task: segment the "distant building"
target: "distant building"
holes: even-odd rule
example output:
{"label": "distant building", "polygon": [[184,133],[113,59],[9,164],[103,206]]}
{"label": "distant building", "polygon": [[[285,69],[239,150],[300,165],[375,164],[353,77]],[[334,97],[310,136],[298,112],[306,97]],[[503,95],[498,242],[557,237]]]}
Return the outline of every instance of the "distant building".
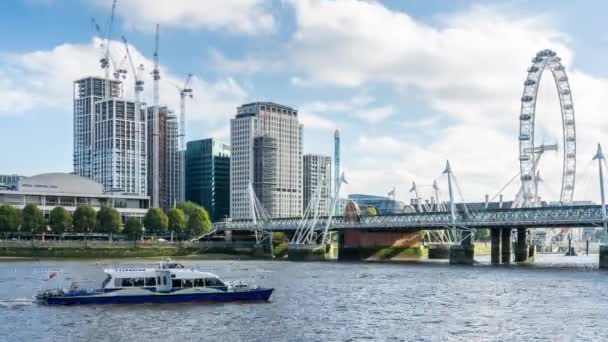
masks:
{"label": "distant building", "polygon": [[404,208],[406,207],[406,204],[400,201],[394,200],[388,197],[382,196],[359,194],[352,194],[347,197],[356,203],[360,209],[362,213],[365,213],[366,209],[371,207],[377,210],[378,215],[382,215],[395,214],[402,213]]}
{"label": "distant building", "polygon": [[0,175],[0,187],[15,187],[20,179],[24,177],[23,176],[17,175]]}
{"label": "distant building", "polygon": [[315,197],[318,191],[320,191],[320,199],[318,208],[320,215],[325,216],[329,214],[332,193],[331,188],[331,179],[332,175],[331,170],[331,157],[320,155],[308,154],[303,156],[303,210],[305,211],[309,204]]}
{"label": "distant building", "polygon": [[[146,196],[146,150],[145,145],[146,127],[144,114],[141,109],[138,114],[134,102],[122,99],[122,82],[95,77],[88,77],[74,82],[74,173],[79,176],[94,180],[102,184],[106,193],[111,191],[137,194],[142,196]],[[110,96],[105,96],[108,91]]]}
{"label": "distant building", "polygon": [[213,139],[204,139],[188,142],[186,152],[186,200],[194,202],[206,208],[210,216],[213,222],[226,218],[230,216],[230,205],[229,201],[230,195],[230,146]]}
{"label": "distant building", "polygon": [[278,175],[277,171],[278,155],[278,143],[276,138],[265,136],[254,137],[253,150],[254,163],[253,172],[253,188],[257,197],[268,214],[272,216],[276,214],[278,204],[274,195],[278,185]]}
{"label": "distant building", "polygon": [[[251,219],[252,211],[249,191],[251,185],[255,184],[256,164],[258,168],[258,189],[262,186],[263,191],[256,194],[261,201],[266,203],[265,208],[271,217],[297,217],[302,215],[302,126],[298,121],[298,114],[296,109],[269,102],[257,102],[243,105],[238,108],[236,117],[231,120],[231,146],[230,213],[232,220]],[[259,158],[267,158],[270,162],[276,157],[276,162],[274,166],[268,165],[264,161],[256,163],[256,152]],[[265,173],[274,169],[268,181],[261,176],[259,167],[263,168]],[[276,183],[274,189],[264,188],[264,183]],[[254,146],[257,137],[266,137],[259,140],[257,150]],[[273,143],[271,139],[276,139],[276,150],[272,147]]]}
{"label": "distant building", "polygon": [[[183,199],[180,188],[181,166],[181,162],[178,142],[179,138],[178,125],[178,118],[173,112],[166,107],[160,107],[158,120],[159,134],[158,140],[159,142],[158,153],[159,163],[158,188],[159,196],[158,201],[159,207],[166,211],[174,206]],[[148,193],[152,198],[153,176],[153,127],[154,107],[148,107],[147,111],[148,133],[147,145],[148,153]]]}
{"label": "distant building", "polygon": [[8,204],[20,209],[31,203],[36,204],[46,216],[58,205],[73,213],[79,205],[86,204],[97,210],[103,206],[108,206],[116,208],[120,214],[124,222],[127,217],[144,217],[149,207],[149,197],[136,194],[114,193],[105,192],[102,184],[73,174],[63,173],[48,173],[30,177],[24,177],[19,179],[15,189],[0,189],[0,205]]}

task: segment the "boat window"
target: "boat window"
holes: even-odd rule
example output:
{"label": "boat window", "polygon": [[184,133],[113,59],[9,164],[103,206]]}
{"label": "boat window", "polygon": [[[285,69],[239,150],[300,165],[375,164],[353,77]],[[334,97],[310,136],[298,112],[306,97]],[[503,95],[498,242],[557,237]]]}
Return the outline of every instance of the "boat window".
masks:
{"label": "boat window", "polygon": [[145,278],[135,278],[134,281],[134,286],[139,287],[143,287],[145,284]]}
{"label": "boat window", "polygon": [[159,286],[161,283],[160,276],[157,276],[156,281],[156,282]]}
{"label": "boat window", "polygon": [[180,279],[172,279],[172,287],[175,288],[180,288],[182,287],[182,283]]}
{"label": "boat window", "polygon": [[219,279],[215,278],[206,278],[205,281],[205,285],[208,287],[214,287],[225,286]]}
{"label": "boat window", "polygon": [[106,278],[102,283],[101,288],[104,288],[108,285],[112,278],[111,275],[108,274]]}
{"label": "boat window", "polygon": [[122,278],[121,281],[121,286],[124,287],[132,287],[133,285],[133,279],[129,278]]}
{"label": "boat window", "polygon": [[162,279],[163,281],[163,285],[165,285],[166,287],[167,283],[167,277],[163,277]]}
{"label": "boat window", "polygon": [[155,280],[155,278],[145,278],[145,286],[154,286],[156,285]]}
{"label": "boat window", "polygon": [[194,286],[197,287],[203,287],[205,286],[204,279],[195,279],[194,282]]}
{"label": "boat window", "polygon": [[192,279],[184,279],[182,280],[183,282],[183,287],[191,287],[193,286],[193,282]]}

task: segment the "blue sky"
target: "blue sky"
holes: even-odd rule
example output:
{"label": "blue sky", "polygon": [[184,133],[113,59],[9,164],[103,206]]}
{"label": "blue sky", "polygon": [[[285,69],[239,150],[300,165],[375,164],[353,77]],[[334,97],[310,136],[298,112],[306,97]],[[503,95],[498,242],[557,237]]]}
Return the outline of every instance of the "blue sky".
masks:
{"label": "blue sky", "polygon": [[[182,82],[187,73],[194,73],[194,99],[188,103],[188,140],[213,137],[229,142],[228,125],[237,105],[250,101],[268,100],[296,107],[305,126],[304,153],[332,154],[332,130],[341,128],[343,140],[343,167],[350,182],[344,193],[384,194],[395,185],[399,199],[409,201],[409,187],[413,180],[425,190],[436,178],[444,189],[441,172],[446,159],[450,159],[467,200],[481,200],[486,192],[492,195],[518,171],[517,141],[519,101],[526,69],[537,50],[553,48],[564,60],[571,82],[577,118],[579,168],[576,198],[594,198],[594,169],[589,164],[596,143],[604,138],[608,126],[605,118],[608,39],[602,24],[608,5],[601,1],[586,1],[584,6],[568,1],[501,1],[485,2],[464,0],[390,1],[268,0],[170,1],[119,0],[112,45],[116,60],[125,55],[119,37],[124,34],[128,38],[138,63],[144,63],[148,75],[154,40],[154,23],[161,23],[160,57],[163,70],[161,101],[177,109],[177,92],[172,84]],[[76,77],[101,74],[91,17],[104,25],[109,15],[110,0],[16,0],[0,2],[0,94],[1,146],[0,173],[32,174],[72,170],[72,126],[71,83]],[[559,142],[561,138],[559,111],[549,75],[545,75],[539,98],[537,133],[538,140]],[[546,176],[546,199],[557,196],[562,162],[558,154],[544,157],[541,171]],[[147,80],[145,98],[151,102],[151,82]],[[127,96],[131,93],[131,79],[125,81]],[[507,198],[517,190],[516,186],[508,189]]]}

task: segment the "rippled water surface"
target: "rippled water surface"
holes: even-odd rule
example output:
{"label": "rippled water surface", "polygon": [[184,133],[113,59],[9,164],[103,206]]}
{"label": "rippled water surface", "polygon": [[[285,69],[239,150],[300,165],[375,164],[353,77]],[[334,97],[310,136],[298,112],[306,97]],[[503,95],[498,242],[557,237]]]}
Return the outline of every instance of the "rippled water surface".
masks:
{"label": "rippled water surface", "polygon": [[59,280],[45,280],[49,273],[41,272],[41,268],[58,268],[63,270],[66,285],[73,280],[92,287],[103,279],[102,268],[115,265],[142,265],[140,260],[0,262],[0,340],[5,341],[227,341],[338,341],[355,340],[394,341],[493,340],[608,341],[608,272],[597,272],[597,255],[572,257],[540,255],[536,266],[500,267],[481,265],[473,267],[453,267],[443,264],[300,263],[273,261],[215,261],[183,262],[216,273],[227,280],[242,280],[276,288],[271,303],[242,304],[157,304],[53,307],[41,306],[30,301],[38,289],[55,285]]}

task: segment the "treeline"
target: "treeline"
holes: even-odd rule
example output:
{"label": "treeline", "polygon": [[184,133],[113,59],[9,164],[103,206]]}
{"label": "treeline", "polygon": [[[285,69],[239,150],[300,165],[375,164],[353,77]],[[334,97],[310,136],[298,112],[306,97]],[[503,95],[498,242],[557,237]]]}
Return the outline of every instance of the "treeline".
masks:
{"label": "treeline", "polygon": [[73,214],[61,206],[55,207],[50,213],[48,219],[44,217],[43,212],[34,204],[28,204],[21,210],[9,205],[0,206],[0,233],[8,234],[13,233],[22,233],[39,234],[44,233],[61,234],[70,232],[79,233],[89,233],[124,234],[133,239],[140,237],[144,234],[166,235],[172,233],[182,237],[190,237],[199,236],[211,230],[211,222],[207,211],[202,207],[192,202],[182,202],[166,212],[158,208],[150,208],[143,219],[132,217],[128,218],[123,227],[120,213],[114,208],[105,206],[100,208],[97,212],[89,205],[80,205]]}

